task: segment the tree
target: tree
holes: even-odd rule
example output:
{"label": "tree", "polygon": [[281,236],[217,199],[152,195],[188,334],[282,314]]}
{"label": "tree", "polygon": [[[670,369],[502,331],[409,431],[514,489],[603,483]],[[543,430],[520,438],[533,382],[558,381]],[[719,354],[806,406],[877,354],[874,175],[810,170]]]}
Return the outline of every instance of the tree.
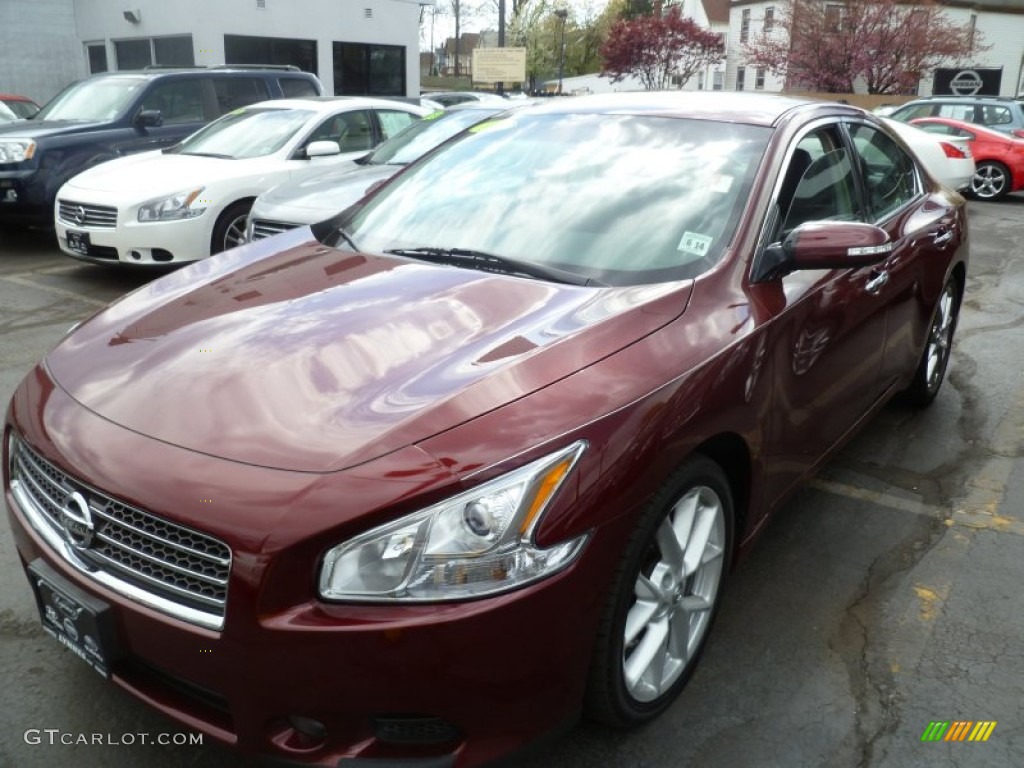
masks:
{"label": "tree", "polygon": [[657,3],[653,14],[632,19],[624,18],[614,24],[601,51],[604,62],[602,74],[611,76],[612,82],[618,82],[631,75],[640,79],[646,90],[668,89],[673,84],[680,88],[699,71],[708,66],[720,62],[724,57],[724,48],[721,36],[704,29],[689,17],[683,17],[678,6],[674,6],[663,12]]}
{"label": "tree", "polygon": [[914,91],[922,73],[945,63],[955,63],[987,48],[971,30],[952,23],[932,0],[906,4],[891,0],[843,0],[827,3],[820,0],[792,0],[776,24],[778,31],[763,33],[745,48],[745,62],[785,77],[788,87],[835,93],[853,93],[856,82],[862,82],[870,94],[900,94]]}

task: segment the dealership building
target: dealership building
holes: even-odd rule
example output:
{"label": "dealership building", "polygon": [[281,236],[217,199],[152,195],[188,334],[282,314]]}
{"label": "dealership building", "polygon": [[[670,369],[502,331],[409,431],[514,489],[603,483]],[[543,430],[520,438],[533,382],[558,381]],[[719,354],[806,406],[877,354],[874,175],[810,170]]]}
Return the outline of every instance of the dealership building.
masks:
{"label": "dealership building", "polygon": [[69,82],[96,72],[136,69],[152,66],[214,66],[228,64],[290,64],[318,75],[329,95],[413,96],[419,93],[419,5],[432,5],[434,0],[141,0],[0,0],[0,92],[20,93],[44,103]]}

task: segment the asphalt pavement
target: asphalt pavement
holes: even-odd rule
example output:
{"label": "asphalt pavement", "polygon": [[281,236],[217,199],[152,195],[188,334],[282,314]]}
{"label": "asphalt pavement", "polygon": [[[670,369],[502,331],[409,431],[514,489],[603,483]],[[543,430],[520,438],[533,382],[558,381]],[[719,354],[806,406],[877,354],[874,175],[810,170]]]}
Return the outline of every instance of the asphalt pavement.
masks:
{"label": "asphalt pavement", "polygon": [[[924,412],[890,405],[775,517],[751,555],[734,571],[703,661],[681,697],[661,719],[638,731],[620,732],[584,723],[519,761],[530,768],[727,768],[780,766],[999,768],[1024,765],[1024,461],[1024,194],[1000,203],[971,203],[972,261],[949,377],[935,404]],[[43,633],[6,524],[0,526],[0,766],[239,767],[254,763],[213,744],[152,744],[160,734],[172,742],[185,731],[113,687]],[[58,255],[47,235],[0,232],[0,402],[6,403],[23,374],[71,325],[152,276],[78,264]],[[986,741],[922,741],[932,722],[995,723]]]}

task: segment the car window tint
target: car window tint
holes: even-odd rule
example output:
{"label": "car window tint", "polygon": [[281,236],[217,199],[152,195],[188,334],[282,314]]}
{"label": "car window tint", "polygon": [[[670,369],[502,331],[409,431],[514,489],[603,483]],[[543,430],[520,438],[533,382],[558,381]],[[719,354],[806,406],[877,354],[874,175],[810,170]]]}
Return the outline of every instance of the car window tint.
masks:
{"label": "car window tint", "polygon": [[1003,125],[1012,123],[1012,119],[1009,108],[990,105],[984,105],[982,108],[982,125]]}
{"label": "car window tint", "polygon": [[941,104],[938,111],[938,116],[950,119],[955,119],[970,122],[975,122],[975,106],[972,104]]}
{"label": "car window tint", "polygon": [[219,109],[221,114],[261,101],[269,99],[269,93],[265,82],[261,78],[245,77],[218,78],[214,77],[213,82]]}
{"label": "car window tint", "polygon": [[784,174],[778,200],[781,224],[774,239],[779,239],[793,229],[809,221],[834,220],[859,220],[859,215],[852,163],[834,128],[828,127],[810,133],[802,137],[794,149]]}
{"label": "car window tint", "polygon": [[377,110],[377,114],[379,119],[384,139],[390,138],[396,135],[417,120],[417,116],[408,112],[397,110]]}
{"label": "car window tint", "polygon": [[944,135],[955,135],[957,130],[950,126],[938,123],[919,123],[914,126],[930,133]]}
{"label": "car window tint", "polygon": [[851,125],[851,133],[860,161],[868,196],[868,202],[875,221],[880,220],[900,208],[915,197],[918,189],[914,161],[889,137],[875,128],[862,124]]}
{"label": "car window tint", "polygon": [[314,85],[310,80],[303,78],[283,78],[278,79],[284,98],[314,97],[319,95]]}
{"label": "car window tint", "polygon": [[891,117],[905,122],[918,118],[932,116],[934,105],[927,103],[904,107],[895,111]]}
{"label": "car window tint", "polygon": [[158,83],[144,96],[142,110],[160,110],[164,123],[169,124],[204,121],[202,90],[201,80],[190,79]]}

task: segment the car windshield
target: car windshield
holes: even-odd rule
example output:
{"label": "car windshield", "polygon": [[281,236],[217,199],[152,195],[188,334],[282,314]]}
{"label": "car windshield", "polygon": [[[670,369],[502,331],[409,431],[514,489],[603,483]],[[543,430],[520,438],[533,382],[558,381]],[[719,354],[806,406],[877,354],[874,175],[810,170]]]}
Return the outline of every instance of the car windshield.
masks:
{"label": "car windshield", "polygon": [[10,122],[18,119],[18,116],[7,106],[5,102],[0,101],[0,122]]}
{"label": "car windshield", "polygon": [[390,164],[404,165],[414,161],[464,129],[504,110],[504,107],[492,109],[476,109],[433,113],[412,124],[396,136],[382,144],[366,161],[371,164],[376,165]]}
{"label": "car windshield", "polygon": [[271,154],[279,150],[306,125],[315,112],[308,110],[281,108],[242,108],[229,113],[195,133],[167,152],[181,154],[211,156],[235,159],[259,157]]}
{"label": "car windshield", "polygon": [[116,77],[81,81],[71,85],[56,96],[35,116],[36,120],[104,121],[115,119],[127,108],[147,82],[146,78]]}
{"label": "car windshield", "polygon": [[334,241],[340,248],[346,236],[362,250],[374,252],[422,248],[477,251],[524,263],[566,271],[609,285],[640,284],[695,277],[718,261],[730,242],[771,129],[740,124],[640,115],[518,113],[482,122],[440,152],[411,167],[361,208],[351,209],[337,221],[343,231]]}
{"label": "car windshield", "polygon": [[38,107],[33,103],[28,101],[14,100],[8,100],[10,101],[0,102],[0,113],[5,106],[16,118],[28,119],[38,112]]}

